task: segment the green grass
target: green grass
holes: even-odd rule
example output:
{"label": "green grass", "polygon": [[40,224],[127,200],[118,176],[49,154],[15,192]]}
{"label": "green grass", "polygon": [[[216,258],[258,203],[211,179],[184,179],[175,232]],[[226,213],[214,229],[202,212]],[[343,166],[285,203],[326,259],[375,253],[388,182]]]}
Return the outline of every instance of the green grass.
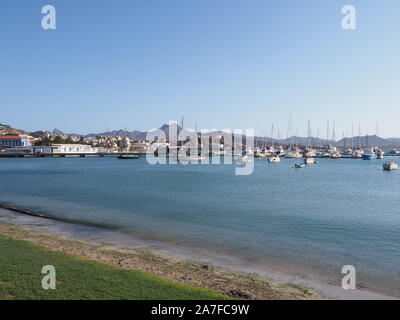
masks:
{"label": "green grass", "polygon": [[[125,270],[53,251],[35,245],[30,242],[10,239],[0,235],[0,299],[138,299],[226,299],[215,291],[188,286],[159,278],[143,272],[132,270]],[[42,278],[46,275],[41,273],[42,267],[46,265],[53,265],[56,270],[57,285],[55,290],[44,290],[41,285]]]}

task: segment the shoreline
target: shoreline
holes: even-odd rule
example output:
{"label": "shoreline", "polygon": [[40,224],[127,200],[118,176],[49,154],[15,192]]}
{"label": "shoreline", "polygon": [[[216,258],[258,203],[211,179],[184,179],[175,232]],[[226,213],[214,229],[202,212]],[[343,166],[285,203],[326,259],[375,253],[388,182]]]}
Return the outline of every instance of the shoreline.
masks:
{"label": "shoreline", "polygon": [[[2,203],[0,211],[0,233],[16,239],[29,241],[51,249],[118,266],[124,268],[131,268],[148,272],[170,280],[216,290],[225,295],[235,298],[266,299],[397,299],[391,296],[364,290],[344,290],[340,287],[323,281],[319,279],[305,278],[297,272],[291,273],[271,268],[245,264],[230,256],[220,256],[216,257],[203,252],[177,246],[167,246],[159,241],[145,240],[110,229],[106,229],[96,226],[57,219],[22,209],[12,207],[7,209]],[[126,261],[126,254],[132,254],[136,257],[131,257]],[[196,273],[205,273],[207,274],[200,277]],[[116,260],[121,255],[125,258]]]}

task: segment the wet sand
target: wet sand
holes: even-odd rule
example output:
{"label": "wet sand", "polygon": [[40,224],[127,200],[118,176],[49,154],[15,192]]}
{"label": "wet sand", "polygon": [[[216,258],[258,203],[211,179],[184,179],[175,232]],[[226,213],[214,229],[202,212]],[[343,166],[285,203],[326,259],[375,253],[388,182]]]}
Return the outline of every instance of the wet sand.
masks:
{"label": "wet sand", "polygon": [[307,270],[284,268],[280,265],[271,264],[270,266],[252,264],[242,261],[238,258],[227,255],[213,253],[193,248],[186,248],[158,241],[142,239],[116,231],[90,226],[60,221],[33,215],[28,215],[0,208],[0,234],[17,239],[30,241],[36,244],[52,249],[124,268],[129,268],[145,271],[158,276],[182,283],[216,290],[225,295],[235,298],[262,299],[300,299],[298,300],[327,298],[338,299],[392,299],[392,297],[364,290],[344,290],[331,280],[313,276],[305,277]]}

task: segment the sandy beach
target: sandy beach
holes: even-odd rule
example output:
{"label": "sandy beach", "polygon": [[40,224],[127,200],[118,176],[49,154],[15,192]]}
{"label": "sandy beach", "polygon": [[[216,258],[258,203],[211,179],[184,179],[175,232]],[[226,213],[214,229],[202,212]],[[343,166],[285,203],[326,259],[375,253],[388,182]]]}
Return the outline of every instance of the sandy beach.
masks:
{"label": "sandy beach", "polygon": [[344,290],[338,286],[311,279],[305,279],[292,274],[282,273],[275,270],[264,270],[242,265],[225,256],[215,259],[194,251],[190,253],[181,248],[165,247],[156,242],[135,238],[112,231],[90,226],[85,226],[36,216],[32,216],[0,208],[0,234],[15,239],[29,241],[43,247],[122,268],[126,268],[144,271],[177,282],[215,290],[226,296],[234,298],[259,299],[267,300],[274,299],[294,299],[298,300],[319,299],[392,299],[392,297],[363,290]]}

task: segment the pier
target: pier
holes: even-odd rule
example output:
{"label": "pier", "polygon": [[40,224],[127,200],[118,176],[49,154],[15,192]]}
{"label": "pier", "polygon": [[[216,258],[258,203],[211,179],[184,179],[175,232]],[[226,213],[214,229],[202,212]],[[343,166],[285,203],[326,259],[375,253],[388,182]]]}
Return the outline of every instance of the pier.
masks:
{"label": "pier", "polygon": [[145,153],[135,152],[119,152],[117,153],[18,153],[14,154],[10,153],[0,153],[0,158],[64,158],[68,157],[75,158],[82,157],[80,158],[87,157],[117,157],[123,155],[137,155],[142,156],[146,155]]}

